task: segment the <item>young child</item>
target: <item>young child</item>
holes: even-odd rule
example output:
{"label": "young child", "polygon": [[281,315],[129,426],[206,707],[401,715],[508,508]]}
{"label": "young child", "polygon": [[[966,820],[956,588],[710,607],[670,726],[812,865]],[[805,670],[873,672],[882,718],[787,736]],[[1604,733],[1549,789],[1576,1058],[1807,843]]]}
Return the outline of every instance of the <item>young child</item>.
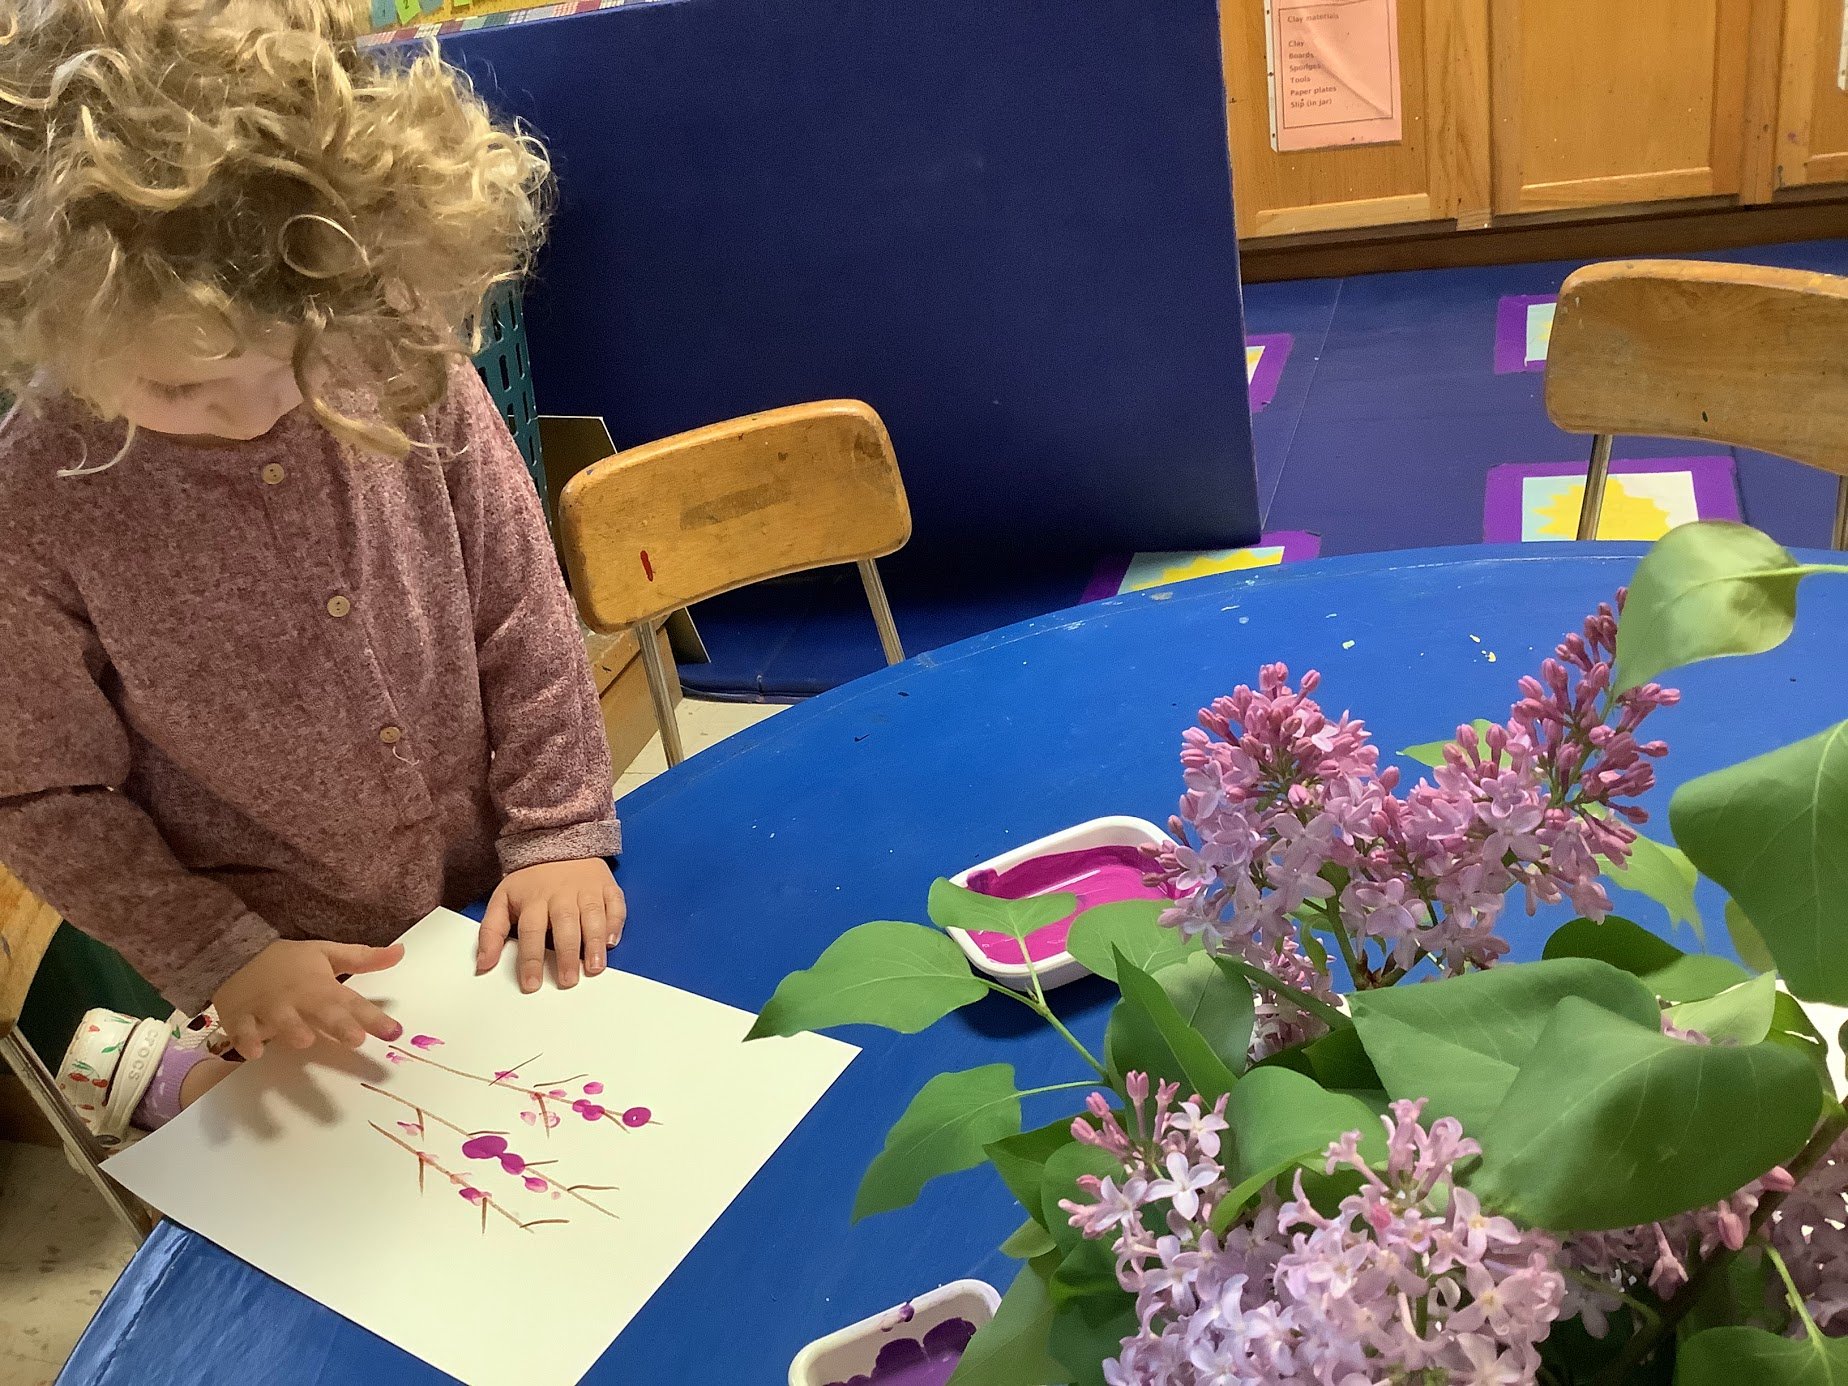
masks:
{"label": "young child", "polygon": [[[115,946],[185,1014],[214,1003],[225,1037],[247,1059],[268,1046],[397,1038],[400,1025],[341,982],[397,961],[392,938],[431,908],[492,896],[475,963],[484,972],[516,933],[523,990],[540,987],[549,933],[561,987],[600,970],[625,918],[607,859],[618,849],[610,762],[579,630],[522,460],[469,362],[464,326],[492,286],[522,273],[540,232],[547,163],[532,141],[497,127],[464,81],[429,54],[376,62],[358,51],[346,0],[30,0],[0,9],[0,224],[0,383],[20,401],[0,429],[0,860],[77,927]],[[130,1032],[93,1013],[76,1048],[99,1128],[158,1124],[223,1074],[225,1062],[159,1021]]]}

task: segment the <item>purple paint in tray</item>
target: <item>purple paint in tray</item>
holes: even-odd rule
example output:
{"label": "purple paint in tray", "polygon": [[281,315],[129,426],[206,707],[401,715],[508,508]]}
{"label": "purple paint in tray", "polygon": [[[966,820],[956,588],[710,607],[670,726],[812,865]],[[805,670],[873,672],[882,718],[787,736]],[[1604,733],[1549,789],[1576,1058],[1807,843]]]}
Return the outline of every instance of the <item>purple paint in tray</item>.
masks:
{"label": "purple paint in tray", "polygon": [[1172,900],[1172,891],[1164,885],[1151,885],[1146,881],[1153,864],[1150,855],[1136,845],[1105,845],[1037,857],[1001,871],[979,870],[968,876],[967,889],[996,898],[1014,900],[1069,891],[1078,897],[1078,908],[1064,918],[1028,934],[1025,959],[1019,940],[999,932],[970,931],[969,937],[985,957],[994,962],[1017,965],[1029,958],[1036,964],[1066,952],[1070,926],[1079,914],[1100,905],[1138,899]]}
{"label": "purple paint in tray", "polygon": [[831,1382],[829,1386],[946,1386],[975,1332],[975,1326],[964,1318],[950,1318],[934,1326],[919,1339],[908,1337],[894,1339],[882,1346],[870,1375],[857,1375],[843,1382]]}

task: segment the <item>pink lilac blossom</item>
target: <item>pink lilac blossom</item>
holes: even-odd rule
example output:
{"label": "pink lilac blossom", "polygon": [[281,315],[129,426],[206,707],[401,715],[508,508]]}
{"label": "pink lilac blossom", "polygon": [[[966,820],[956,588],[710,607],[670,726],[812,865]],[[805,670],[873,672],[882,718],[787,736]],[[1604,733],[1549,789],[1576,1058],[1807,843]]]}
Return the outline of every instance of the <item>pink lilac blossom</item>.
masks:
{"label": "pink lilac blossom", "polygon": [[[1305,922],[1331,936],[1337,924],[1353,950],[1350,969],[1357,988],[1389,984],[1427,957],[1449,974],[1493,963],[1508,947],[1494,932],[1509,894],[1520,888],[1527,912],[1564,899],[1593,919],[1609,912],[1597,855],[1622,863],[1646,813],[1630,801],[1650,788],[1664,743],[1636,739],[1644,718],[1679,695],[1653,684],[1611,695],[1616,611],[1607,604],[1557,646],[1537,677],[1524,678],[1507,722],[1482,731],[1462,726],[1431,776],[1400,794],[1397,768],[1382,768],[1365,726],[1345,713],[1332,721],[1313,698],[1321,677],[1310,670],[1294,688],[1282,663],[1263,667],[1258,684],[1214,700],[1182,740],[1183,795],[1171,826],[1179,841],[1160,850],[1158,871],[1178,894],[1162,921],[1328,1000],[1333,992]],[[1277,996],[1259,1011],[1259,1053],[1317,1032],[1315,1024]]]}
{"label": "pink lilac blossom", "polygon": [[1421,1126],[1423,1103],[1397,1102],[1385,1124],[1389,1158],[1381,1171],[1359,1154],[1360,1131],[1349,1132],[1327,1148],[1326,1170],[1353,1169],[1364,1182],[1329,1218],[1304,1197],[1300,1173],[1288,1201],[1271,1192],[1220,1236],[1211,1230],[1212,1211],[1230,1190],[1219,1156],[1224,1100],[1208,1111],[1196,1100],[1177,1104],[1174,1085],[1161,1084],[1150,1109],[1147,1078],[1132,1074],[1128,1130],[1102,1095],[1093,1094],[1073,1134],[1122,1162],[1122,1175],[1080,1179],[1091,1201],[1066,1200],[1061,1205],[1084,1236],[1113,1240],[1119,1284],[1136,1298],[1138,1330],[1103,1369],[1110,1386],[1359,1386],[1378,1381],[1517,1383],[1533,1381],[1539,1365],[1538,1346],[1560,1314],[1566,1283],[1554,1265],[1556,1243],[1482,1211],[1472,1194],[1454,1183],[1454,1166],[1481,1153],[1452,1118]]}

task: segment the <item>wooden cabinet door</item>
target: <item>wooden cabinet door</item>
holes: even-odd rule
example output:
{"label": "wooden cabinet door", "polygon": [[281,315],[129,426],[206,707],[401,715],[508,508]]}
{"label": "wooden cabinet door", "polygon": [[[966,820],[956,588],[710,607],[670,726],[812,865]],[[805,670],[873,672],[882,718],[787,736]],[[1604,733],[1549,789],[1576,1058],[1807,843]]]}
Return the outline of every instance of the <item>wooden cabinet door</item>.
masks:
{"label": "wooden cabinet door", "polygon": [[[1747,148],[1764,144],[1775,87],[1777,0],[1491,0],[1494,205],[1499,214],[1754,193]],[[1749,85],[1754,108],[1763,107],[1753,141],[1747,140]]]}
{"label": "wooden cabinet door", "polygon": [[1848,94],[1839,86],[1845,21],[1843,0],[1788,0],[1784,29],[1783,80],[1775,145],[1775,186],[1779,189],[1848,181]]}
{"label": "wooden cabinet door", "polygon": [[1487,129],[1488,65],[1486,0],[1398,0],[1404,138],[1399,143],[1278,153],[1270,145],[1263,0],[1221,0],[1222,37],[1226,64],[1229,124],[1239,232],[1249,237],[1459,218],[1464,225],[1486,224],[1489,204]]}

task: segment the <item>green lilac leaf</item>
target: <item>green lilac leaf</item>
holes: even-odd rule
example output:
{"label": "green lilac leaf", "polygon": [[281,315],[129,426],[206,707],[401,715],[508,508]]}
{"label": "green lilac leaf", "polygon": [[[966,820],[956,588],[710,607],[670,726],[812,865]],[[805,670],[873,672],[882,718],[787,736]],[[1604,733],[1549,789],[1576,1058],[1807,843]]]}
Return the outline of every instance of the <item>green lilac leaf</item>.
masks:
{"label": "green lilac leaf", "polygon": [[746,1036],[748,1040],[857,1023],[870,1024],[907,1034],[919,1032],[951,1012],[988,994],[988,984],[974,976],[960,948],[949,937],[918,924],[872,921],[849,930],[831,943],[812,967],[786,975]]}
{"label": "green lilac leaf", "polygon": [[1048,1379],[1073,1386],[1106,1386],[1102,1363],[1119,1355],[1122,1341],[1138,1331],[1133,1297],[1120,1291],[1114,1295],[1098,1295],[1076,1300],[1054,1314],[1050,1345],[1053,1356],[1063,1365],[1063,1372]]}
{"label": "green lilac leaf", "polygon": [[1687,954],[1645,928],[1619,916],[1609,916],[1601,922],[1581,918],[1563,925],[1549,938],[1543,954],[1544,958],[1585,957],[1600,959],[1643,980],[1657,996],[1672,1003],[1710,997],[1747,979],[1751,974],[1728,959],[1706,954]]}
{"label": "green lilac leaf", "polygon": [[940,878],[930,888],[927,909],[932,922],[941,928],[958,928],[973,932],[989,932],[1012,936],[1022,941],[1035,930],[1057,922],[1072,914],[1078,907],[1077,896],[1067,893],[1033,896],[1018,900],[1005,900],[979,893]]}
{"label": "green lilac leaf", "polygon": [[1578,997],[1643,1026],[1659,1025],[1657,998],[1638,978],[1597,959],[1563,957],[1536,963],[1499,967],[1427,983],[1358,992],[1349,999],[1359,1038],[1393,1099],[1429,1098],[1423,1120],[1452,1115],[1479,1137],[1563,1000]]}
{"label": "green lilac leaf", "polygon": [[1063,1117],[1038,1128],[1005,1137],[984,1147],[984,1151],[1005,1185],[1026,1210],[1035,1217],[1039,1216],[1041,1183],[1047,1161],[1056,1151],[1074,1143],[1071,1132],[1072,1118]]}
{"label": "green lilac leaf", "polygon": [[1756,928],[1787,986],[1801,999],[1848,1005],[1848,731],[1847,721],[1819,734],[1683,784],[1671,800],[1670,817],[1676,838],[1702,872],[1723,886]]}
{"label": "green lilac leaf", "polygon": [[1108,1176],[1121,1182],[1124,1176],[1121,1162],[1097,1147],[1075,1141],[1052,1155],[1046,1163],[1037,1195],[1040,1221],[1061,1249],[1069,1249],[1082,1239],[1081,1233],[1070,1224],[1070,1214],[1060,1207],[1061,1201],[1070,1200],[1087,1203],[1094,1201],[1092,1196],[1080,1189],[1076,1181],[1083,1175]]}
{"label": "green lilac leaf", "polygon": [[1772,1027],[1778,993],[1774,973],[1761,973],[1713,996],[1680,1003],[1669,1007],[1666,1014],[1671,1023],[1680,1029],[1697,1031],[1716,1042],[1743,1045],[1756,1044],[1766,1039]]}
{"label": "green lilac leaf", "polygon": [[1786,640],[1794,626],[1799,578],[1818,569],[1801,564],[1765,534],[1742,524],[1707,521],[1678,526],[1656,542],[1640,562],[1630,583],[1619,630],[1614,688],[1618,693],[1654,680],[1669,670],[1714,657],[1765,652]]}
{"label": "green lilac leaf", "polygon": [[1494,1115],[1481,1129],[1482,1163],[1469,1183],[1486,1204],[1527,1224],[1557,1231],[1602,1230],[1648,1223],[1718,1201],[1796,1154],[1814,1127],[1820,1096],[1814,1069],[1802,1056],[1774,1043],[1736,1047],[1692,1044],[1666,1037],[1656,1028],[1573,995],[1560,1002]]}
{"label": "green lilac leaf", "polygon": [[1028,1218],[998,1247],[1001,1253],[1017,1260],[1029,1260],[1055,1250],[1057,1244],[1044,1226],[1036,1218]]}
{"label": "green lilac leaf", "polygon": [[1045,1274],[1036,1263],[1022,1267],[1002,1299],[994,1318],[976,1331],[946,1386],[1043,1386],[1060,1381],[1065,1372],[1048,1350],[1054,1315]]}
{"label": "green lilac leaf", "polygon": [[1349,1095],[1326,1091],[1309,1078],[1282,1066],[1251,1069],[1229,1094],[1226,1112],[1228,1129],[1223,1139],[1229,1150],[1226,1160],[1228,1176],[1241,1182],[1308,1150],[1318,1166],[1327,1146],[1352,1129],[1361,1132],[1361,1153],[1383,1163],[1386,1152],[1384,1131],[1376,1114],[1366,1104]]}
{"label": "green lilac leaf", "polygon": [[1670,927],[1686,922],[1699,942],[1705,943],[1705,925],[1695,900],[1695,886],[1700,876],[1693,863],[1679,848],[1639,835],[1632,844],[1628,861],[1621,868],[1602,856],[1598,860],[1606,876],[1619,888],[1640,894],[1662,906],[1667,913]]}
{"label": "green lilac leaf", "polygon": [[1210,1102],[1236,1084],[1233,1059],[1242,1064],[1252,1029],[1254,1005],[1251,989],[1222,972],[1203,951],[1153,977],[1118,954],[1117,973],[1122,996],[1106,1028],[1106,1054],[1119,1076],[1135,1071],[1181,1083],[1184,1090]]}
{"label": "green lilac leaf", "polygon": [[995,1064],[938,1075],[927,1082],[888,1133],[884,1147],[865,1172],[853,1208],[853,1220],[911,1204],[928,1180],[982,1163],[987,1145],[1020,1131],[1020,1101],[1011,1064]]}
{"label": "green lilac leaf", "polygon": [[1123,1294],[1116,1277],[1116,1259],[1110,1239],[1081,1239],[1064,1251],[1063,1257],[1049,1284],[1049,1290],[1056,1311],[1080,1300],[1117,1297]]}
{"label": "green lilac leaf", "polygon": [[1678,1348],[1674,1386],[1848,1386],[1848,1340],[1813,1336],[1793,1340],[1753,1327],[1727,1326],[1708,1329],[1689,1338]]}
{"label": "green lilac leaf", "polygon": [[1177,929],[1161,926],[1157,920],[1170,903],[1162,900],[1131,900],[1100,905],[1082,913],[1072,923],[1066,949],[1090,972],[1116,982],[1116,953],[1120,951],[1132,964],[1153,975],[1201,950],[1198,941],[1188,942]]}
{"label": "green lilac leaf", "polygon": [[1758,931],[1735,901],[1729,899],[1725,904],[1724,919],[1729,939],[1740,959],[1747,967],[1757,971],[1774,971],[1776,964]]}

